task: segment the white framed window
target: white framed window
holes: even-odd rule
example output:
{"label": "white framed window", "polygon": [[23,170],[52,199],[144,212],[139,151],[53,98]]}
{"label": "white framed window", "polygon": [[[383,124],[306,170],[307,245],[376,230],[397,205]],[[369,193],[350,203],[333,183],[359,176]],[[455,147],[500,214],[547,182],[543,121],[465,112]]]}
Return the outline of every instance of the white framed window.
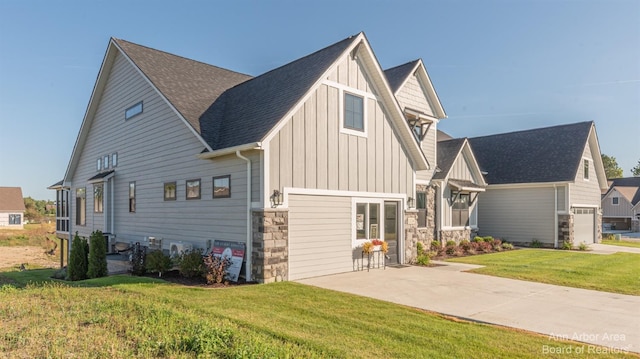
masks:
{"label": "white framed window", "polygon": [[416,208],[418,211],[418,228],[422,228],[427,227],[427,192],[416,192]]}
{"label": "white framed window", "polygon": [[125,120],[128,120],[134,117],[143,112],[143,101],[140,101],[125,110]]}
{"label": "white framed window", "polygon": [[103,183],[98,183],[100,184],[94,184],[93,188],[94,192],[94,213],[103,213],[103,201],[104,187]]}
{"label": "white framed window", "polygon": [[384,205],[384,200],[367,198],[354,198],[352,201],[352,213],[353,217],[352,224],[352,246],[355,248],[361,245],[365,242],[375,239],[384,239],[384,221],[382,216]]}
{"label": "white framed window", "polygon": [[118,163],[118,156],[117,152],[111,155],[111,163],[112,167],[116,167]]}
{"label": "white framed window", "polygon": [[585,180],[589,180],[589,172],[590,168],[589,161],[588,159],[584,159],[583,162],[583,179]]}
{"label": "white framed window", "polygon": [[619,197],[612,197],[612,205],[619,205]]}
{"label": "white framed window", "polygon": [[200,199],[201,197],[201,180],[199,179],[194,179],[192,180],[187,180],[186,183],[186,200],[191,200]]}
{"label": "white framed window", "polygon": [[9,214],[9,224],[12,225],[18,225],[22,224],[21,215],[22,214]]}
{"label": "white framed window", "polygon": [[364,98],[344,91],[343,124],[344,128],[364,132]]}
{"label": "white framed window", "polygon": [[109,160],[110,156],[109,155],[105,155],[103,159],[103,166],[105,170],[109,168]]}
{"label": "white framed window", "polygon": [[97,171],[101,171],[102,169],[102,158],[98,158],[96,163],[96,167]]}

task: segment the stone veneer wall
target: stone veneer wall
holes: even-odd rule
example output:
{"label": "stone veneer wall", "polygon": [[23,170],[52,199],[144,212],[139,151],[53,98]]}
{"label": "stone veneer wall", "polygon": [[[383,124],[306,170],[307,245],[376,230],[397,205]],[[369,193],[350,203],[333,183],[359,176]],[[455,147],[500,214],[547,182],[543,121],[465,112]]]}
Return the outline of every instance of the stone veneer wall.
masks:
{"label": "stone veneer wall", "polygon": [[458,244],[463,240],[471,240],[471,230],[469,227],[464,229],[448,230],[441,230],[441,241],[444,245],[449,241],[453,240]]}
{"label": "stone veneer wall", "polygon": [[404,243],[405,249],[404,257],[405,259],[405,263],[414,263],[417,256],[417,243],[419,239],[419,235],[417,225],[418,211],[414,209],[405,210],[404,222],[405,239]]}
{"label": "stone veneer wall", "polygon": [[574,239],[574,235],[573,216],[572,214],[559,214],[558,217],[558,247],[562,249],[562,245],[566,242],[570,242],[573,246]]}
{"label": "stone veneer wall", "polygon": [[268,283],[288,280],[288,209],[260,209],[252,211],[252,275],[257,282],[264,283]]}
{"label": "stone veneer wall", "polygon": [[[416,228],[416,234],[418,238],[417,240],[421,242],[428,248],[430,248],[431,243],[436,237],[435,227],[436,209],[435,200],[436,194],[436,190],[434,186],[420,184],[416,184],[416,192],[426,192],[426,204],[427,208],[426,219],[426,227]],[[417,220],[417,210],[416,212],[416,222]]]}
{"label": "stone veneer wall", "polygon": [[601,243],[602,239],[602,214],[601,210],[598,210],[597,214],[596,227],[596,235],[595,242],[597,243]]}

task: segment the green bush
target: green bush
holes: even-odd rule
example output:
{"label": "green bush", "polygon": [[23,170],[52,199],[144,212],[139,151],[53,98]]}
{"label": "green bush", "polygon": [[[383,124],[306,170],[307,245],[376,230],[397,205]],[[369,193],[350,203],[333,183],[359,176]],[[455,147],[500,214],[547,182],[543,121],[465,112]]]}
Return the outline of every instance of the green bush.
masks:
{"label": "green bush", "polygon": [[510,243],[505,243],[507,242],[503,243],[502,244],[502,249],[505,250],[513,250],[514,248],[514,246]]}
{"label": "green bush", "polygon": [[578,250],[582,251],[586,251],[588,248],[588,246],[584,243],[580,243],[578,247]]}
{"label": "green bush", "polygon": [[561,249],[566,250],[571,250],[572,248],[572,243],[569,241],[564,241],[561,247]]}
{"label": "green bush", "polygon": [[72,242],[67,272],[68,276],[67,279],[73,281],[82,280],[87,278],[88,262],[88,244],[86,239],[79,237],[77,231]]}
{"label": "green bush", "polygon": [[472,248],[471,242],[470,241],[465,239],[460,242],[459,246],[465,253],[469,253]]}
{"label": "green bush", "polygon": [[484,238],[480,236],[476,236],[473,238],[473,242],[480,243],[478,242],[483,242],[484,240]]}
{"label": "green bush", "polygon": [[430,246],[431,250],[436,252],[440,250],[441,249],[441,245],[439,241],[437,240],[432,240]]}
{"label": "green bush", "polygon": [[147,255],[146,262],[146,269],[150,272],[157,272],[159,277],[164,273],[170,270],[173,265],[172,261],[170,257],[165,255],[162,250],[156,250],[151,252]]}
{"label": "green bush", "polygon": [[533,248],[541,248],[543,243],[536,239],[533,239],[530,244],[530,247]]}
{"label": "green bush", "polygon": [[457,245],[455,241],[454,240],[450,240],[446,242],[446,247],[455,246]]}
{"label": "green bush", "polygon": [[50,278],[63,280],[67,278],[67,267],[56,270],[54,273]]}
{"label": "green bush", "polygon": [[495,239],[491,236],[485,236],[484,238],[483,236],[483,241],[487,243],[492,243],[494,240]]}
{"label": "green bush", "polygon": [[106,242],[103,233],[99,230],[93,232],[90,237],[90,241],[88,261],[88,267],[87,276],[90,278],[97,278],[107,276],[108,272],[106,254]]}
{"label": "green bush", "polygon": [[195,250],[191,251],[187,251],[180,254],[177,260],[180,274],[188,278],[192,278],[196,277],[203,276],[205,272],[204,262],[201,250]]}
{"label": "green bush", "polygon": [[[424,249],[424,245],[420,242],[418,242],[417,245],[417,253],[416,264],[426,266],[429,264],[430,260],[429,253]],[[435,241],[432,242],[432,246],[433,248],[433,244]]]}

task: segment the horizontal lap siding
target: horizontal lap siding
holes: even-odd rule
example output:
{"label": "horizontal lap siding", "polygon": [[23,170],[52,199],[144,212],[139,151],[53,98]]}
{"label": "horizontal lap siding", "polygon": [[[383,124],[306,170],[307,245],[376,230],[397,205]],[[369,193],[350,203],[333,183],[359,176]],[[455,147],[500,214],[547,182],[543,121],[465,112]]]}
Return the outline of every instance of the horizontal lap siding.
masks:
{"label": "horizontal lap siding", "polygon": [[353,258],[351,244],[351,197],[339,197],[300,195],[290,195],[289,202],[289,278],[292,280],[349,271],[353,270]]}
{"label": "horizontal lap siding", "polygon": [[[570,198],[569,198],[571,206],[578,205],[600,206],[601,202],[601,194],[593,160],[589,144],[587,143],[578,169],[576,178],[574,182],[570,184]],[[584,171],[583,160],[585,158],[590,160],[589,163],[589,180],[584,180]]]}
{"label": "horizontal lap siding", "polygon": [[515,188],[511,189],[489,189],[485,192],[480,194],[478,201],[478,222],[479,230],[482,235],[491,235],[508,241],[519,242],[530,242],[535,239],[548,244],[554,244],[555,240],[555,222],[554,205],[555,197],[553,188]]}
{"label": "horizontal lap siding", "polygon": [[[118,54],[103,94],[73,179],[74,190],[71,194],[71,205],[75,205],[75,187],[87,186],[87,226],[73,228],[85,236],[95,229],[103,229],[103,215],[93,214],[92,188],[86,180],[96,174],[96,160],[99,156],[118,152],[118,165],[115,169],[115,232],[119,242],[139,241],[148,235],[163,238],[166,249],[171,241],[180,240],[191,242],[197,247],[204,247],[207,240],[219,239],[245,242],[246,238],[246,162],[231,155],[211,160],[203,160],[196,158],[204,146],[186,125],[122,56]],[[213,176],[231,175],[231,198],[212,199]],[[259,202],[260,166],[260,154],[256,151],[242,153],[253,161],[252,185],[254,189],[252,199]],[[201,179],[201,200],[185,200],[186,180]],[[144,100],[144,113],[124,121],[124,110],[140,100]],[[177,200],[164,202],[163,191],[164,182],[177,182]],[[128,186],[131,181],[136,181],[136,213],[128,213]]]}

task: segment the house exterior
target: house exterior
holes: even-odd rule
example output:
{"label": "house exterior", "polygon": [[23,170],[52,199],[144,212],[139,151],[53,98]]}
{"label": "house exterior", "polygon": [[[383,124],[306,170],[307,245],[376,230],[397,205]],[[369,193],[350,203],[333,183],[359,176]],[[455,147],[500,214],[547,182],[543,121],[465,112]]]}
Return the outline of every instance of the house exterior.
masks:
{"label": "house exterior", "polygon": [[0,227],[4,228],[23,229],[24,223],[24,217],[25,207],[21,187],[0,187]]}
{"label": "house exterior", "polygon": [[[258,76],[253,77],[117,39],[110,40],[64,179],[50,187],[57,191],[57,234],[70,240],[75,232],[84,237],[99,229],[109,237],[109,244],[140,242],[151,247],[209,249],[215,239],[245,244],[244,277],[266,283],[356,270],[362,263],[361,244],[374,238],[389,243],[388,264],[410,263],[416,256],[416,242],[428,236],[439,239],[444,231],[466,233],[472,229],[467,217],[464,226],[452,227],[446,218],[434,215],[438,207],[448,208],[452,193],[469,193],[468,182],[484,185],[468,143],[464,141],[443,178],[436,178],[439,146],[436,141],[437,123],[446,116],[420,59],[383,72],[363,32]],[[421,213],[431,218],[420,229],[418,224]]]}
{"label": "house exterior", "polygon": [[485,192],[480,194],[478,213],[478,226],[480,235],[491,235],[518,244],[530,244],[535,240],[548,247],[560,247],[566,240],[574,244],[601,242],[601,191],[608,187],[601,156],[594,122],[579,123],[473,138],[469,139],[481,170],[487,174],[483,177],[489,184]]}
{"label": "house exterior", "polygon": [[601,207],[602,205],[602,221],[604,229],[615,230],[630,230],[636,232],[640,232],[640,177],[629,177],[610,180],[610,186],[602,198]]}

